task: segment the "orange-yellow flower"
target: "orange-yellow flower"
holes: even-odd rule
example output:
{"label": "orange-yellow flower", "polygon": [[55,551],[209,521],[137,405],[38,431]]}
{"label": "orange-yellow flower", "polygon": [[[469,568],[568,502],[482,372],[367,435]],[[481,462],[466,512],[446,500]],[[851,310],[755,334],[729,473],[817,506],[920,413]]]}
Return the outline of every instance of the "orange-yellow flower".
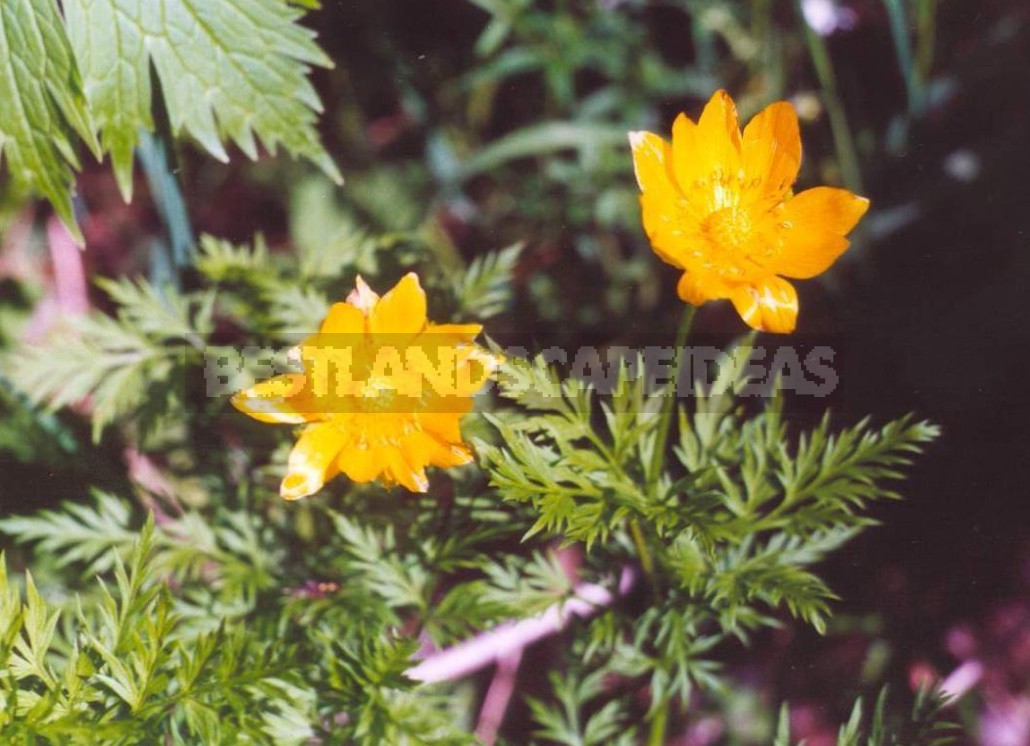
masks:
{"label": "orange-yellow flower", "polygon": [[650,132],[633,132],[629,135],[641,200],[644,227],[654,249],[663,260],[685,271],[676,288],[681,299],[696,305],[715,299],[730,299],[743,320],[754,329],[776,332],[794,331],[799,301],[793,285],[783,278],[808,279],[825,271],[849,245],[846,235],[868,209],[868,200],[841,189],[819,186],[794,195],[792,190],[801,162],[801,146],[797,116],[788,102],[773,103],[752,119],[741,134],[735,104],[722,89],[712,96],[696,124],[681,113],[673,124],[671,144]]}
{"label": "orange-yellow flower", "polygon": [[318,333],[306,339],[298,348],[303,372],[277,376],[236,394],[231,401],[239,410],[263,422],[305,425],[288,459],[287,472],[281,484],[281,496],[292,501],[313,494],[341,471],[356,483],[377,480],[387,485],[400,484],[413,492],[427,491],[426,466],[451,467],[468,463],[472,457],[459,429],[460,420],[472,407],[472,396],[495,370],[498,360],[472,342],[482,329],[479,324],[438,325],[427,322],[426,297],[415,274],[409,273],[381,298],[359,278],[346,302],[333,304]]}

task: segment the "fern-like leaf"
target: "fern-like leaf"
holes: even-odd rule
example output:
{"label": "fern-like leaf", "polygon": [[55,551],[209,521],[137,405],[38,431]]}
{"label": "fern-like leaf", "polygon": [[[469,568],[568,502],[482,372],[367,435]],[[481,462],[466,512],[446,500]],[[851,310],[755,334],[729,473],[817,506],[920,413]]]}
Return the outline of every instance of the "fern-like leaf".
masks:
{"label": "fern-like leaf", "polygon": [[465,273],[456,284],[455,289],[462,312],[473,318],[485,319],[495,316],[505,310],[511,300],[511,282],[514,269],[523,245],[517,244],[504,249],[480,256],[473,260]]}
{"label": "fern-like leaf", "polygon": [[61,511],[47,510],[32,516],[11,516],[0,520],[0,531],[21,543],[38,542],[38,550],[55,558],[58,568],[81,561],[88,564],[87,574],[101,574],[113,568],[117,556],[126,554],[137,536],[136,532],[129,529],[130,510],[127,504],[111,495],[97,492],[95,507],[77,503],[63,503]]}

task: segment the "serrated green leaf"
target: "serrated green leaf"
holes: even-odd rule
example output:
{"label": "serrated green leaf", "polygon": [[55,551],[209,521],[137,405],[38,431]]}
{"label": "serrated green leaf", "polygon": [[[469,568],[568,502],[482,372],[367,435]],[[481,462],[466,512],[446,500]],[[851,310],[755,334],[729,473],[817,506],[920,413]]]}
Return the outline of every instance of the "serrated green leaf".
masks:
{"label": "serrated green leaf", "polygon": [[6,155],[9,171],[15,181],[38,191],[51,202],[60,217],[80,244],[83,240],[72,209],[73,170],[80,165],[74,149],[74,132],[79,134],[99,158],[99,148],[94,135],[78,69],[62,25],[56,4],[53,0],[5,0],[0,6],[0,112],[0,154]]}
{"label": "serrated green leaf", "polygon": [[338,184],[343,179],[319,140],[313,124],[322,106],[306,75],[311,65],[330,67],[332,63],[313,41],[313,33],[296,23],[303,12],[279,0],[167,0],[158,4],[145,0],[65,0],[65,11],[71,44],[83,73],[85,91],[125,198],[132,197],[132,153],[141,129],[153,130],[150,64],[156,71],[173,132],[192,135],[213,157],[226,161],[225,141],[232,140],[252,159],[257,157],[256,135],[273,154],[280,143],[292,154],[311,160]]}

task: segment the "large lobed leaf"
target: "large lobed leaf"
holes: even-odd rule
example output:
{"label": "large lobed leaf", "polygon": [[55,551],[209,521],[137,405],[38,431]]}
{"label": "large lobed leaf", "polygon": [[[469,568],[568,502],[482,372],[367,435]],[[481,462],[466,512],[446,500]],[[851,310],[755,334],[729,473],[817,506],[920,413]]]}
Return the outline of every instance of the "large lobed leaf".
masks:
{"label": "large lobed leaf", "polygon": [[4,0],[0,5],[0,154],[6,155],[9,171],[16,182],[38,191],[51,201],[60,216],[78,238],[71,200],[73,181],[72,167],[79,167],[73,144],[77,133],[99,154],[78,70],[54,0]]}
{"label": "large lobed leaf", "polygon": [[126,199],[131,196],[132,153],[141,129],[153,129],[151,62],[159,79],[171,126],[175,134],[188,133],[216,158],[228,160],[223,143],[230,138],[251,158],[257,158],[256,135],[271,153],[281,144],[292,154],[310,159],[337,182],[342,181],[338,170],[322,146],[313,125],[322,106],[307,77],[310,65],[331,66],[331,62],[313,41],[313,33],[296,23],[302,12],[278,0],[65,0],[64,7],[69,37],[82,72],[85,92],[102,136],[104,149],[110,152],[119,184]]}

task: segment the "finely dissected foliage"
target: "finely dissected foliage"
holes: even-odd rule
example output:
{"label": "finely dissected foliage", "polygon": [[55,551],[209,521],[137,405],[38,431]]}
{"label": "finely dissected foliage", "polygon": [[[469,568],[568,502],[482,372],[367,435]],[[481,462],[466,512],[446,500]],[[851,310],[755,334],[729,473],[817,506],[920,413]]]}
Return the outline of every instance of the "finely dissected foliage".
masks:
{"label": "finely dissected foliage", "polygon": [[[413,684],[404,675],[419,644],[412,625],[442,645],[505,620],[529,616],[571,596],[574,588],[547,549],[545,536],[583,544],[587,554],[580,578],[614,589],[613,569],[641,562],[637,582],[654,600],[621,599],[594,620],[571,628],[569,671],[554,674],[554,697],[529,704],[541,739],[567,743],[635,743],[642,718],[656,719],[669,703],[686,703],[694,690],[716,691],[725,683],[718,665],[720,648],[768,624],[781,607],[821,628],[833,595],[810,567],[870,523],[863,510],[870,501],[893,495],[883,485],[936,430],[927,424],[902,421],[874,431],[864,424],[832,434],[828,422],[793,438],[775,403],[750,417],[726,378],[681,415],[675,455],[658,474],[652,471],[660,402],[625,365],[616,395],[598,401],[586,383],[558,375],[540,362],[511,362],[500,391],[523,408],[494,416],[501,440],[483,430],[478,449],[494,487],[514,502],[504,505],[472,474],[459,476],[449,501],[340,488],[326,505],[284,515],[264,480],[242,481],[250,497],[232,496],[241,465],[193,455],[208,481],[201,509],[181,508],[136,540],[129,506],[110,496],[100,496],[94,511],[80,505],[2,522],[4,532],[34,543],[58,564],[114,576],[113,589],[65,580],[81,597],[51,607],[26,575],[26,602],[5,586],[2,616],[5,736],[61,743],[146,743],[166,738],[185,743],[301,743],[310,737],[359,744],[469,743],[468,728],[450,711],[460,700],[453,694]],[[260,248],[237,248],[209,241],[198,264],[213,286],[182,294],[128,281],[108,286],[117,317],[96,314],[85,321],[84,332],[23,358],[19,380],[32,381],[38,396],[65,403],[90,393],[96,422],[110,425],[152,409],[197,427],[201,412],[168,405],[181,382],[159,373],[186,351],[184,366],[197,367],[218,350],[203,345],[213,313],[257,331],[285,328],[281,307],[263,301],[298,277]],[[920,714],[903,743],[931,744],[939,740],[933,719]],[[242,454],[243,472],[282,468],[254,445]],[[891,743],[879,715],[869,727],[871,743]],[[846,725],[842,744],[860,743],[861,722]],[[635,691],[647,684],[649,712],[641,712]],[[610,679],[625,682],[613,691],[603,685]],[[526,535],[535,553],[516,545]]]}
{"label": "finely dissected foliage", "polygon": [[566,540],[583,542],[601,569],[629,561],[634,544],[657,601],[640,615],[611,616],[591,649],[596,654],[608,649],[608,666],[622,674],[649,675],[654,706],[672,698],[685,701],[694,685],[719,686],[710,649],[732,636],[747,640],[749,633],[779,621],[769,613],[782,608],[823,631],[834,594],[810,568],[873,522],[861,512],[871,501],[895,496],[882,482],[900,476],[898,469],[938,433],[934,425],[903,419],[874,431],[865,422],[831,436],[828,420],[792,441],[775,399],[752,417],[731,392],[743,367],[731,363],[746,358],[738,352],[725,357],[722,376],[680,416],[679,465],[649,474],[658,423],[654,397],[648,399],[640,378],[631,383],[628,371],[643,368],[639,361],[618,368],[619,384],[613,396],[598,403],[604,427],[598,427],[597,404],[588,384],[572,379],[560,380],[542,359],[509,364],[501,383],[501,393],[531,411],[531,416],[492,415],[504,445],[479,444],[493,486],[509,499],[530,504],[537,518],[528,535],[544,531]]}
{"label": "finely dissected foliage", "polygon": [[484,254],[478,257],[469,265],[468,270],[455,280],[455,294],[459,301],[460,306],[472,319],[487,319],[496,316],[505,310],[510,300],[510,279],[522,247],[515,245],[499,251]]}
{"label": "finely dissected foliage", "polygon": [[[669,539],[662,555],[685,566],[679,574],[696,588],[714,572],[711,550],[721,544],[732,551],[733,577],[723,577],[712,601],[717,605],[734,597],[737,575],[753,564],[758,574],[776,575],[776,565],[811,565],[871,522],[859,512],[871,500],[896,496],[877,481],[901,476],[897,469],[938,434],[936,426],[902,419],[875,432],[865,423],[831,435],[828,418],[790,447],[787,429],[776,398],[759,415],[749,418],[727,389],[741,383],[728,378],[745,367],[732,364],[745,356],[726,354],[723,375],[706,395],[697,399],[695,411],[680,410],[680,442],[676,452],[683,469],[647,475],[657,426],[656,399],[646,397],[640,377],[631,382],[627,372],[641,364],[618,366],[619,384],[612,398],[599,402],[607,434],[599,434],[590,384],[574,379],[560,380],[541,358],[510,363],[502,377],[501,392],[535,413],[530,419],[494,418],[507,446],[499,448],[482,443],[480,450],[491,471],[493,484],[508,498],[531,502],[540,515],[533,532],[545,529],[588,545],[606,538],[626,518],[647,521],[659,539]],[[819,582],[804,573],[793,579],[797,589],[816,593]],[[818,624],[824,606],[814,600],[803,616]]]}
{"label": "finely dissected foliage", "polygon": [[[380,572],[376,577],[377,598],[350,589],[346,597],[327,596],[330,606],[320,609],[300,588],[285,595],[280,591],[289,580],[274,532],[256,523],[251,513],[222,514],[220,526],[198,513],[188,513],[157,528],[148,522],[140,534],[127,530],[127,505],[102,494],[95,509],[67,505],[68,513],[51,512],[34,519],[8,519],[2,529],[26,540],[47,536],[42,547],[114,577],[114,591],[101,583],[61,609],[44,602],[30,574],[26,576],[26,603],[2,575],[0,667],[14,675],[1,684],[4,735],[45,738],[54,743],[148,743],[168,737],[186,743],[301,743],[319,733],[364,743],[463,743],[468,741],[443,713],[443,702],[430,692],[413,692],[414,683],[403,677],[416,641],[396,638],[388,631],[390,606],[405,607],[409,600],[398,594],[396,577]],[[342,528],[338,545],[351,559],[339,561],[338,589],[349,573],[375,565],[368,544],[348,544]]]}
{"label": "finely dissected foliage", "polygon": [[575,675],[552,675],[550,680],[559,706],[553,707],[538,699],[530,699],[529,704],[535,720],[539,725],[536,735],[549,741],[570,746],[604,746],[608,744],[633,744],[635,735],[633,729],[627,729],[626,716],[623,708],[618,701],[610,701],[588,717],[583,719],[582,714],[603,691],[604,671],[598,671],[582,678]]}
{"label": "finely dissected foliage", "polygon": [[[120,417],[130,414],[136,417],[144,435],[156,426],[161,416],[183,405],[183,383],[187,375],[185,365],[188,355],[200,355],[206,335],[210,333],[214,296],[209,292],[180,295],[168,288],[162,290],[142,281],[124,280],[101,283],[120,310],[117,319],[100,313],[72,320],[68,327],[52,337],[49,345],[20,350],[13,363],[13,375],[19,379],[25,392],[38,401],[47,401],[54,407],[72,404],[88,396],[93,399],[93,436],[98,439],[104,428]],[[62,350],[56,357],[51,354],[56,347]]]}
{"label": "finely dissected foliage", "polygon": [[204,634],[189,631],[186,618],[175,612],[168,588],[155,580],[153,525],[148,523],[133,543],[125,563],[115,559],[113,589],[100,584],[94,601],[62,610],[53,608],[40,594],[30,574],[25,577],[25,601],[0,566],[0,657],[5,675],[0,683],[0,726],[9,742],[86,743],[127,744],[167,739],[219,743],[238,738],[245,742],[301,743],[312,731],[307,724],[310,701],[286,672],[284,655],[291,651],[248,635],[243,627],[224,622]]}
{"label": "finely dissected foliage", "polygon": [[[918,692],[907,719],[890,718],[887,709],[889,690],[885,687],[880,692],[870,719],[864,716],[864,705],[862,699],[856,701],[849,719],[841,728],[838,735],[837,746],[906,746],[910,744],[923,744],[927,746],[942,746],[953,742],[957,728],[942,712],[949,700],[936,691],[923,689]],[[785,705],[780,712],[774,746],[793,746],[795,742],[790,739],[789,708]]]}
{"label": "finely dissected foliage", "polygon": [[[641,359],[588,368],[595,382],[616,381],[612,396],[597,396],[589,381],[561,376],[541,359],[509,359],[499,379],[499,395],[517,405],[487,416],[494,427],[473,427],[476,449],[493,489],[470,466],[455,473],[444,494],[420,500],[402,492],[338,485],[285,514],[274,500],[288,433],[263,447],[197,450],[188,434],[225,418],[225,396],[211,398],[182,385],[232,349],[207,343],[214,317],[249,330],[261,355],[221,369],[235,391],[276,358],[271,345],[291,312],[266,300],[308,281],[296,267],[257,244],[250,249],[205,238],[195,264],[206,282],[186,293],[127,280],[104,284],[116,312],[85,317],[80,335],[58,335],[52,344],[12,359],[40,401],[64,404],[90,394],[94,421],[135,439],[162,422],[161,448],[190,467],[173,486],[189,504],[160,496],[162,521],[145,535],[145,562],[136,551],[135,512],[119,497],[98,493],[95,506],[75,505],[0,521],[0,530],[50,557],[51,580],[79,589],[79,602],[63,602],[80,627],[54,627],[54,654],[33,664],[51,674],[20,678],[16,696],[61,703],[70,650],[96,651],[96,693],[86,686],[90,723],[128,719],[149,733],[208,734],[204,742],[227,742],[228,722],[258,743],[276,728],[371,744],[462,742],[466,732],[447,711],[458,700],[403,678],[418,629],[442,646],[504,621],[532,616],[571,598],[576,591],[550,549],[552,537],[586,550],[580,580],[616,591],[618,573],[629,573],[636,588],[590,620],[571,627],[569,670],[555,677],[555,701],[535,700],[531,708],[543,739],[566,743],[631,742],[641,717],[652,720],[698,691],[719,691],[725,684],[719,651],[763,627],[778,624],[781,609],[823,630],[834,596],[812,567],[872,523],[865,511],[871,502],[896,495],[885,485],[936,432],[934,426],[905,419],[874,430],[866,422],[834,433],[827,418],[808,432],[793,435],[775,397],[760,407],[733,394],[743,387],[749,340],[724,355],[719,376],[679,411],[677,435],[660,471],[652,470],[664,395],[649,392]],[[120,622],[139,649],[115,654],[95,624],[108,596],[76,582],[79,572],[119,575],[122,563],[142,568],[147,612]],[[509,279],[488,258],[463,281],[441,278],[459,306],[484,296],[459,289],[489,285],[492,305],[506,302]],[[251,683],[241,690],[207,688],[200,704],[179,694],[183,667],[208,665]],[[18,728],[49,733],[85,717],[49,705],[16,709]],[[289,704],[253,717],[255,699],[290,689]],[[208,646],[232,662],[188,663]],[[209,636],[235,634],[251,643],[226,647]],[[45,636],[52,611],[40,612],[36,637]],[[634,691],[646,683],[650,700],[642,712]],[[111,732],[111,743],[130,743],[128,730]],[[90,342],[136,340],[145,354],[123,345]],[[599,683],[611,679],[626,682],[613,693]]]}

